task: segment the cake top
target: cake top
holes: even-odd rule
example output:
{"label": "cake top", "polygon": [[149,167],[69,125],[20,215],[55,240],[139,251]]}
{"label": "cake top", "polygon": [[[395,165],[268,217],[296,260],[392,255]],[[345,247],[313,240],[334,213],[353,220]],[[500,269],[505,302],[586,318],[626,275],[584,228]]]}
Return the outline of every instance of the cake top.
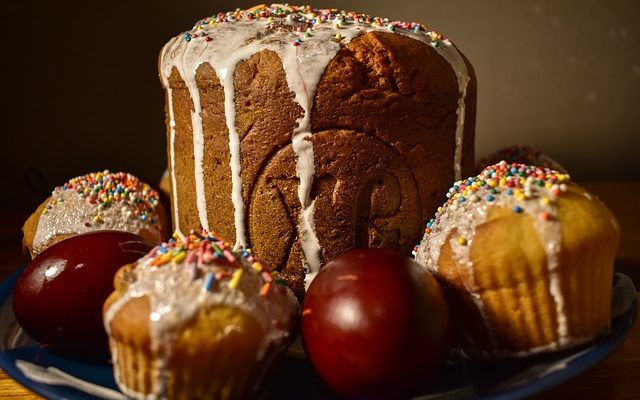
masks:
{"label": "cake top", "polygon": [[[249,266],[258,274],[263,282],[259,294],[264,297],[268,295],[271,285],[274,280],[268,265],[253,256],[251,249],[233,249],[228,242],[218,239],[204,230],[200,235],[192,231],[188,236],[179,231],[176,231],[171,239],[157,246],[143,259],[143,263],[147,261],[150,266],[161,267],[168,264],[175,265],[185,265],[190,267],[194,279],[198,278],[206,268],[208,271],[204,280],[202,290],[208,292],[219,291],[224,288],[237,289],[244,274],[244,267]],[[275,279],[275,283],[286,285],[284,281]],[[222,282],[226,282],[226,287]]]}
{"label": "cake top", "polygon": [[243,22],[263,21],[268,23],[272,29],[288,25],[293,35],[291,45],[298,46],[313,37],[313,31],[324,24],[331,27],[335,30],[334,40],[339,41],[343,38],[340,30],[358,26],[384,29],[390,32],[394,32],[398,29],[426,35],[433,47],[437,47],[442,40],[449,44],[448,40],[444,39],[443,35],[433,31],[429,31],[423,24],[415,22],[391,21],[386,18],[375,17],[365,14],[335,9],[316,9],[309,6],[294,6],[286,4],[273,4],[269,6],[260,5],[244,10],[238,9],[224,13],[220,13],[203,19],[197,22],[191,30],[184,33],[183,37],[186,42],[200,39],[208,42],[213,40],[210,34],[211,30],[224,24]]}
{"label": "cake top", "polygon": [[105,170],[100,172],[95,172],[73,178],[53,190],[52,194],[40,216],[33,242],[34,253],[42,251],[54,237],[82,233],[95,230],[119,230],[138,233],[145,228],[161,242],[160,223],[157,213],[159,202],[158,193],[148,185],[129,173],[121,172],[113,173]]}
{"label": "cake top", "polygon": [[105,313],[105,328],[109,329],[111,321],[122,305],[132,298],[145,297],[149,298],[151,330],[154,340],[161,340],[162,336],[178,330],[193,318],[199,310],[214,306],[225,305],[243,310],[254,317],[265,330],[264,348],[273,341],[287,337],[297,309],[297,301],[284,282],[271,275],[268,265],[254,257],[250,249],[234,250],[227,241],[216,239],[204,230],[201,235],[193,232],[186,236],[177,230],[172,239],[157,246],[149,253],[138,261],[133,269],[124,275],[126,291]]}
{"label": "cake top", "polygon": [[[414,250],[415,255],[431,235],[439,238],[431,240],[438,245],[426,243],[436,257],[429,261],[433,264],[437,263],[437,256],[448,232],[456,225],[462,233],[465,226],[474,227],[486,218],[486,208],[492,205],[510,206],[515,214],[526,212],[545,222],[553,221],[555,210],[554,203],[566,189],[571,176],[544,167],[502,162],[484,168],[477,176],[455,182],[447,194],[448,201],[436,211],[435,217],[429,220],[426,224],[424,237]],[[458,245],[467,247],[474,233],[473,229],[470,229],[467,236],[463,234],[456,239]],[[460,215],[455,217],[449,216],[452,212]]]}
{"label": "cake top", "polygon": [[131,207],[134,216],[142,221],[150,220],[154,224],[157,220],[155,209],[159,202],[158,192],[131,174],[123,172],[111,173],[108,169],[100,172],[95,172],[73,178],[54,189],[54,194],[66,191],[75,191],[90,204],[98,204],[104,209],[116,204],[126,204]]}

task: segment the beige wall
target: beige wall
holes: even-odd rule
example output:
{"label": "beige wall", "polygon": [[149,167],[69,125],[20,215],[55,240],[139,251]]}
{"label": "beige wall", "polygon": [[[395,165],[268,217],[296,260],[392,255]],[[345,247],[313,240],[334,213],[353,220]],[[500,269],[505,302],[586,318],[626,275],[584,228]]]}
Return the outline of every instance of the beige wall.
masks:
{"label": "beige wall", "polygon": [[553,156],[579,178],[607,178],[621,175],[640,179],[640,49],[640,2],[632,0],[606,1],[591,0],[521,1],[515,0],[375,1],[323,1],[327,6],[366,10],[370,13],[395,19],[419,21],[451,38],[471,60],[478,76],[478,105],[476,147],[478,155],[482,156],[500,147],[515,144],[529,144]]}
{"label": "beige wall", "polygon": [[[160,47],[172,36],[190,27],[194,21],[214,12],[253,5],[256,1],[154,0],[99,2],[78,1],[10,3],[3,14],[12,16],[4,22],[2,75],[3,81],[0,178],[5,186],[0,204],[33,202],[54,185],[72,176],[102,168],[130,171],[154,183],[165,165],[163,110],[163,99],[155,67]],[[534,145],[560,161],[579,179],[631,177],[640,178],[640,32],[640,2],[630,0],[607,2],[591,0],[543,1],[345,1],[316,1],[315,6],[353,9],[394,19],[417,20],[453,39],[474,64],[478,78],[477,150],[480,156],[499,147],[518,143]],[[24,179],[27,170],[40,170],[45,181],[41,192],[30,190]]]}

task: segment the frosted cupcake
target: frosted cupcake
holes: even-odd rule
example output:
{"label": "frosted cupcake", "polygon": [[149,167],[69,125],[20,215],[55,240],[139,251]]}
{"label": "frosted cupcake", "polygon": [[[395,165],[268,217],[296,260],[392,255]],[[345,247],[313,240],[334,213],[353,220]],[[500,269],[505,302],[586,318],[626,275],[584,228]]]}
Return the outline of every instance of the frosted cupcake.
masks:
{"label": "frosted cupcake", "polygon": [[212,398],[216,399],[253,398],[263,389],[264,379],[272,369],[275,360],[281,356],[293,337],[299,304],[290,290],[272,277],[267,267],[247,251],[233,251],[226,242],[210,237],[191,234],[161,245],[136,263],[123,267],[115,277],[115,291],[104,304],[104,322],[110,341],[115,378],[121,390],[132,398]]}
{"label": "frosted cupcake", "polygon": [[503,162],[485,168],[478,176],[455,183],[448,193],[449,200],[427,224],[424,237],[416,250],[416,260],[433,272],[443,284],[457,323],[463,347],[468,353],[482,357],[521,356],[567,348],[589,341],[610,330],[613,264],[619,237],[619,229],[615,218],[602,202],[579,186],[571,182],[569,176],[546,168]]}
{"label": "frosted cupcake", "polygon": [[73,178],[61,186],[55,188],[52,193],[27,220],[23,227],[23,245],[33,257],[52,245],[66,238],[82,233],[99,230],[118,230],[136,234],[151,243],[157,244],[169,236],[168,223],[164,209],[160,203],[158,193],[148,185],[129,173],[121,172],[113,173],[105,170]]}

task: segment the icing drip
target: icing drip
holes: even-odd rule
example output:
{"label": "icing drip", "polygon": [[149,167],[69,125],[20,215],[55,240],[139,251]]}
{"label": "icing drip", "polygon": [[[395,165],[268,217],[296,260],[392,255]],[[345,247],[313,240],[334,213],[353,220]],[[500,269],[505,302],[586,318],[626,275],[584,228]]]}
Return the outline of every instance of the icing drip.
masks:
{"label": "icing drip", "polygon": [[[455,138],[454,175],[460,177],[465,111],[466,88],[469,78],[465,62],[457,50],[448,40],[416,23],[394,22],[365,15],[275,4],[270,7],[255,7],[249,10],[224,13],[199,21],[193,29],[173,39],[163,49],[161,59],[161,73],[165,87],[170,90],[168,80],[172,68],[176,67],[187,84],[197,114],[202,112],[195,82],[196,66],[206,62],[214,69],[224,90],[226,123],[229,134],[230,161],[236,238],[235,248],[246,247],[244,200],[242,196],[240,141],[236,129],[235,89],[233,79],[237,64],[264,50],[275,51],[282,61],[288,86],[294,94],[294,99],[303,111],[292,134],[291,142],[296,161],[296,174],[299,179],[298,196],[301,207],[298,224],[299,239],[307,272],[305,282],[308,286],[321,267],[321,246],[315,232],[313,200],[310,196],[315,170],[313,145],[310,139],[312,132],[310,120],[316,88],[326,67],[340,49],[355,37],[366,32],[395,32],[428,44],[451,65],[457,79],[459,92]],[[199,217],[203,228],[208,225],[203,185],[202,166],[203,143],[198,138],[202,138],[202,122],[200,117],[193,117],[195,167]]]}
{"label": "icing drip", "polygon": [[177,181],[175,173],[175,164],[176,160],[175,155],[175,121],[173,108],[172,91],[171,89],[168,89],[168,96],[170,119],[170,155],[172,168],[171,171],[172,193],[174,208],[174,225],[176,230],[180,230],[179,215],[178,190]]}
{"label": "icing drip", "polygon": [[536,231],[544,248],[549,280],[549,293],[553,299],[556,307],[558,340],[544,349],[563,347],[576,340],[569,337],[568,326],[558,269],[558,257],[562,244],[562,236],[560,223],[556,217],[557,212],[555,200],[566,188],[564,182],[569,179],[568,175],[558,173],[549,169],[515,164],[509,165],[503,162],[487,167],[476,177],[456,182],[447,195],[449,201],[439,209],[435,219],[428,222],[423,240],[417,247],[415,254],[417,261],[434,274],[438,274],[438,266],[442,247],[454,228],[459,236],[450,238],[450,242],[456,264],[464,267],[469,277],[464,279],[466,288],[474,299],[477,307],[491,333],[490,324],[483,310],[484,305],[474,281],[474,267],[469,255],[476,228],[485,222],[490,207],[504,207],[513,209],[517,213],[526,213],[532,217]]}
{"label": "icing drip", "polygon": [[201,105],[199,91],[195,81],[195,71],[194,74],[194,79],[187,79],[187,86],[194,105],[194,110],[191,115],[193,135],[194,155],[194,166],[195,182],[197,198],[197,207],[202,228],[208,230],[209,228],[206,201],[204,182],[204,168],[203,164],[204,156],[204,141],[201,111]]}
{"label": "icing drip", "polygon": [[464,133],[465,111],[465,102],[468,83],[470,79],[466,65],[463,58],[454,46],[450,44],[446,46],[439,46],[435,47],[436,51],[451,65],[458,81],[459,93],[458,104],[456,112],[457,118],[455,137],[454,169],[455,181],[462,179],[461,171],[462,151]]}
{"label": "icing drip", "polygon": [[235,67],[229,71],[228,68],[223,68],[219,73],[223,85],[225,98],[225,109],[226,125],[229,132],[230,165],[232,181],[232,202],[234,206],[234,218],[236,234],[236,248],[242,247],[246,247],[246,239],[244,221],[244,205],[242,195],[241,167],[240,152],[240,139],[236,130],[236,122],[235,97],[233,85],[233,79]]}
{"label": "icing drip", "polygon": [[[173,219],[173,223],[176,230],[180,230],[179,219],[179,210],[177,181],[175,171],[175,137],[176,133],[175,129],[176,125],[173,104],[173,91],[169,83],[167,75],[161,73],[160,75],[163,85],[167,91],[167,106],[169,121],[170,136],[169,141],[170,157],[171,169],[170,174],[172,187]],[[164,65],[164,52],[161,52],[160,64]]]}
{"label": "icing drip", "polygon": [[[190,52],[179,52],[180,40],[175,38],[166,45],[170,51],[169,56],[175,56],[179,53],[179,57],[180,61],[173,64],[177,69],[186,86],[193,104],[194,109],[191,113],[191,117],[193,138],[193,145],[196,199],[198,213],[202,227],[208,230],[208,220],[204,182],[204,171],[203,167],[204,149],[204,142],[202,122],[200,96],[196,81],[196,72],[198,67],[201,63],[197,54]],[[161,74],[165,87],[169,87],[168,81],[171,71],[169,68],[169,71]],[[173,103],[170,103],[170,114],[174,114],[173,107]],[[161,59],[163,63],[167,54],[163,52]],[[175,172],[172,171],[172,176],[175,177]]]}

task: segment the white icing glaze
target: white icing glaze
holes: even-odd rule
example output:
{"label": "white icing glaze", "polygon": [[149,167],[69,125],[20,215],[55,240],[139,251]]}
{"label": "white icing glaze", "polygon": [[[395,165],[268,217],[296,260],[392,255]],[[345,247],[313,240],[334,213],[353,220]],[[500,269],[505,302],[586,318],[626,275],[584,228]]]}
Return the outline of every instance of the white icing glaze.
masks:
{"label": "white icing glaze", "polygon": [[[235,92],[233,78],[237,64],[262,50],[270,50],[276,52],[282,61],[289,89],[294,93],[294,98],[303,111],[292,134],[292,146],[296,159],[296,174],[299,179],[298,196],[302,209],[298,222],[299,238],[307,271],[305,282],[307,286],[321,267],[320,257],[321,247],[314,228],[314,211],[309,194],[312,186],[315,170],[310,119],[316,88],[326,67],[340,49],[356,36],[369,31],[389,32],[387,19],[378,25],[350,20],[330,19],[323,23],[314,25],[310,37],[303,36],[308,21],[314,17],[301,11],[272,21],[257,19],[215,23],[215,19],[204,20],[188,33],[188,40],[182,35],[171,40],[163,49],[161,59],[161,73],[165,87],[170,90],[168,81],[172,68],[176,67],[188,87],[197,113],[201,111],[199,96],[195,80],[197,66],[206,62],[214,69],[224,90],[226,123],[229,133],[230,162],[232,183],[232,198],[236,235],[235,248],[246,246],[245,220],[240,165],[240,141],[236,129]],[[396,32],[415,39],[432,46],[451,66],[458,82],[459,95],[455,136],[454,173],[456,177],[460,176],[465,113],[466,88],[469,78],[465,62],[455,47],[447,40],[435,41],[430,32],[415,31],[397,28]],[[196,183],[202,184],[202,165],[203,143],[196,142],[196,136],[201,137],[202,131],[201,118],[193,118]],[[202,226],[207,225],[203,188],[197,184],[198,208]],[[334,39],[337,33],[341,35],[340,43]],[[273,5],[272,7],[289,8],[285,5]],[[300,46],[292,45],[297,38]]]}
{"label": "white icing glaze", "polygon": [[[56,189],[52,193],[45,210],[40,215],[33,241],[33,253],[38,254],[50,245],[51,241],[60,236],[69,236],[99,230],[114,230],[125,231],[137,234],[142,230],[146,230],[152,233],[156,242],[162,242],[161,233],[157,222],[153,222],[149,219],[144,221],[133,214],[132,206],[125,202],[114,202],[105,208],[100,203],[90,203],[86,197],[73,190],[62,190]],[[93,220],[98,216],[102,221],[97,223]]]}
{"label": "white icing glaze", "polygon": [[457,117],[457,121],[455,135],[454,171],[456,181],[462,178],[461,172],[462,152],[464,133],[465,111],[465,103],[468,83],[470,79],[465,61],[457,50],[452,44],[445,46],[439,46],[434,49],[451,65],[458,81],[459,91],[458,106],[456,111]]}
{"label": "white icing glaze", "polygon": [[[200,250],[191,250],[183,261],[168,263],[159,267],[152,264],[155,257],[148,255],[140,260],[130,274],[133,278],[129,281],[125,291],[104,313],[105,330],[110,334],[112,321],[127,302],[134,298],[148,297],[150,303],[149,328],[152,350],[157,357],[154,360],[154,397],[134,393],[124,386],[116,373],[116,380],[121,388],[134,397],[163,398],[166,392],[169,372],[168,363],[171,353],[171,346],[177,332],[201,310],[223,305],[242,310],[253,317],[261,325],[264,336],[255,360],[261,360],[270,346],[278,346],[286,342],[297,308],[297,301],[289,289],[281,292],[279,287],[272,287],[271,291],[265,298],[259,294],[265,281],[251,266],[251,260],[240,258],[236,253],[237,267],[244,271],[237,287],[230,288],[228,279],[218,280],[212,290],[204,289],[208,274],[226,271],[236,271],[234,267],[225,266],[225,260],[221,262],[202,263],[198,258],[192,259],[191,255]],[[114,366],[118,357],[115,346],[111,345]],[[216,337],[222,337],[231,331],[226,330],[222,332],[210,332]]]}
{"label": "white icing glaze", "polygon": [[[169,84],[168,77],[163,74],[160,74],[164,87],[167,91],[167,106],[169,121],[170,136],[169,140],[170,158],[170,162],[171,168],[170,172],[172,187],[173,222],[175,230],[180,230],[179,219],[178,189],[175,171],[176,160],[175,155],[175,141],[176,131],[175,129],[176,125],[173,104],[173,91]],[[164,53],[163,51],[161,54],[160,64],[163,65]]]}
{"label": "white icing glaze", "polygon": [[93,396],[109,400],[124,400],[128,398],[121,393],[111,389],[89,382],[80,379],[54,367],[43,367],[24,360],[16,360],[16,367],[29,379],[33,381],[50,385],[59,385],[71,387],[82,391]]}
{"label": "white icing glaze", "polygon": [[[527,355],[533,352],[564,348],[578,340],[569,336],[567,318],[564,308],[564,302],[558,270],[558,257],[562,244],[562,235],[560,221],[556,218],[557,212],[555,202],[542,203],[543,198],[555,199],[554,190],[566,190],[566,185],[556,185],[551,188],[535,186],[533,177],[526,177],[522,192],[527,196],[526,200],[518,199],[516,195],[498,194],[490,202],[484,198],[491,193],[489,186],[483,186],[462,202],[454,198],[453,202],[445,204],[443,211],[439,212],[434,223],[430,226],[431,232],[425,235],[416,252],[416,260],[427,269],[437,275],[441,249],[453,230],[457,229],[458,235],[449,239],[456,264],[465,268],[469,276],[463,278],[466,288],[474,300],[490,334],[492,333],[491,325],[486,316],[482,299],[475,284],[474,269],[469,253],[472,246],[476,228],[484,223],[491,207],[504,207],[513,209],[517,206],[521,207],[521,211],[530,215],[533,219],[535,228],[545,251],[549,280],[549,292],[555,303],[557,318],[557,332],[558,340],[540,349],[533,349],[522,354]],[[552,217],[547,220],[540,219],[540,215],[546,211]],[[462,244],[457,241],[459,237],[466,238],[466,243]],[[464,183],[460,181],[455,184],[460,185]]]}

